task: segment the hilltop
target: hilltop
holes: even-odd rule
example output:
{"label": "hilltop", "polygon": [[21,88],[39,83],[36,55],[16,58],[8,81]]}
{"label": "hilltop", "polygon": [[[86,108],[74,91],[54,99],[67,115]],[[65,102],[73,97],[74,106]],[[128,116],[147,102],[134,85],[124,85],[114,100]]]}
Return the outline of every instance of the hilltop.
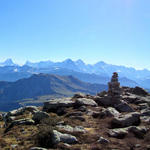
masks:
{"label": "hilltop", "polygon": [[125,87],[121,87],[120,88],[116,73],[114,75],[109,83],[109,87],[108,91],[104,91],[97,94],[96,96],[80,94],[75,94],[73,97],[67,98],[56,99],[45,102],[42,107],[28,106],[11,111],[2,115],[0,125],[1,123],[0,134],[0,148],[3,149],[28,150],[50,150],[54,149],[61,150],[111,150],[115,149],[120,150],[150,150],[150,132],[149,128],[150,122],[150,94],[142,88],[138,87],[133,88]]}

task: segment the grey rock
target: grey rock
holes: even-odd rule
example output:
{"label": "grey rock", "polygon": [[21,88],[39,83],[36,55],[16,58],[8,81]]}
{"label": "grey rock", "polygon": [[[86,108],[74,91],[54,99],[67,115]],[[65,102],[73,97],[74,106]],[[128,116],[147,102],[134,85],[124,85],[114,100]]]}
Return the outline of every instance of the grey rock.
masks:
{"label": "grey rock", "polygon": [[56,131],[58,130],[53,130],[53,135],[54,133],[53,138],[53,142],[57,144],[60,142],[66,143],[69,144],[74,144],[78,142],[77,138],[76,137],[69,134],[64,134],[60,132]]}
{"label": "grey rock", "polygon": [[138,100],[140,99],[134,94],[130,94],[128,95],[124,95],[122,96],[122,100],[123,100],[129,103],[134,103]]}
{"label": "grey rock", "polygon": [[27,118],[25,119],[21,119],[12,121],[10,125],[6,128],[5,133],[9,131],[9,130],[15,126],[20,125],[33,125],[36,123],[31,119]]}
{"label": "grey rock", "polygon": [[134,112],[133,108],[129,106],[126,102],[122,101],[120,101],[122,102],[114,107],[120,112]]}
{"label": "grey rock", "polygon": [[139,125],[140,123],[140,113],[134,112],[133,113],[129,113],[125,115],[121,115],[118,117],[114,117],[112,121],[111,122],[112,127],[114,128],[118,128],[121,127],[119,128],[128,127],[134,125]]}
{"label": "grey rock", "polygon": [[60,129],[65,130],[63,131],[74,132],[84,133],[87,131],[83,128],[85,127],[79,126],[74,127],[74,128],[68,125],[57,125],[57,128]]}
{"label": "grey rock", "polygon": [[136,86],[138,87],[133,88],[132,93],[138,95],[142,96],[146,96],[150,94],[145,90],[143,88]]}
{"label": "grey rock", "polygon": [[96,102],[94,100],[85,98],[78,98],[75,103],[75,106],[79,106],[77,107],[84,106],[92,106],[94,107],[98,106]]}
{"label": "grey rock", "polygon": [[115,129],[109,130],[108,135],[111,137],[120,138],[124,138],[128,133],[128,128],[117,128],[119,129]]}
{"label": "grey rock", "polygon": [[133,134],[138,138],[143,138],[146,133],[147,133],[149,129],[144,126],[132,126],[128,128],[128,131],[133,132],[131,133],[135,133]]}
{"label": "grey rock", "polygon": [[35,113],[34,114],[32,118],[36,123],[38,123],[42,120],[46,118],[50,118],[49,117],[48,113],[41,111],[39,111]]}
{"label": "grey rock", "polygon": [[116,109],[112,107],[108,107],[105,111],[107,116],[112,117],[116,117],[120,115],[120,114]]}
{"label": "grey rock", "polygon": [[150,116],[150,109],[144,109],[142,110],[141,111],[141,116]]}
{"label": "grey rock", "polygon": [[102,144],[106,144],[110,142],[109,140],[103,137],[99,137],[98,143]]}
{"label": "grey rock", "polygon": [[51,100],[49,101],[44,103],[43,110],[46,111],[56,111],[60,108],[65,107],[63,108],[68,107],[72,107],[73,106],[75,102],[70,99],[72,98],[63,98],[65,99],[61,99]]}
{"label": "grey rock", "polygon": [[75,98],[85,98],[87,96],[83,93],[77,93],[72,97]]}

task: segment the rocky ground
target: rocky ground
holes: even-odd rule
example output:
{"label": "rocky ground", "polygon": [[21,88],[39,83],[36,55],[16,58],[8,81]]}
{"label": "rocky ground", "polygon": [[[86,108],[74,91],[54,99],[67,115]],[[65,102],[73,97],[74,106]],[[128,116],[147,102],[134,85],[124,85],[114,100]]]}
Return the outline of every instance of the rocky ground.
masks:
{"label": "rocky ground", "polygon": [[44,150],[48,149],[77,150],[150,150],[150,96],[147,92],[142,89],[138,87],[134,88],[122,87],[122,94],[119,102],[114,105],[114,101],[108,98],[108,92],[101,92],[95,96],[79,94],[74,95],[74,97],[70,98],[54,100],[46,102],[43,107],[28,106],[15,110],[0,115],[0,149],[13,150]]}

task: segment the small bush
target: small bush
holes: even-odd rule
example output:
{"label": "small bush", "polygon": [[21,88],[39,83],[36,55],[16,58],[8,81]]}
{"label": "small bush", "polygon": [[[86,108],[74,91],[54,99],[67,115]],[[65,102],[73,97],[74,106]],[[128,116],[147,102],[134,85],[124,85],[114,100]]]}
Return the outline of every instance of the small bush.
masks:
{"label": "small bush", "polygon": [[36,145],[47,148],[53,147],[54,146],[53,141],[53,128],[50,126],[42,125],[44,126],[40,126],[39,129],[38,133],[35,135],[35,139]]}
{"label": "small bush", "polygon": [[36,145],[41,147],[48,148],[54,147],[53,136],[53,130],[57,128],[55,127],[57,123],[59,120],[60,119],[56,116],[52,116],[48,118],[46,118],[42,120],[41,121],[38,127],[38,132],[35,136],[35,141]]}

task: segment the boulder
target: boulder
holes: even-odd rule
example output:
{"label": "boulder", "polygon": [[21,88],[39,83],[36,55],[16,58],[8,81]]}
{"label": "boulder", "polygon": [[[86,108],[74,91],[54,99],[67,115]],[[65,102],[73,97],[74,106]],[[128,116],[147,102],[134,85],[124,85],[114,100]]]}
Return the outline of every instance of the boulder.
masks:
{"label": "boulder", "polygon": [[66,143],[69,144],[74,144],[78,142],[77,138],[76,137],[69,134],[64,134],[60,132],[56,131],[58,130],[53,130],[53,143],[58,144],[60,142]]}
{"label": "boulder", "polygon": [[95,107],[98,106],[96,102],[94,100],[85,98],[78,98],[75,102],[75,107],[86,106],[91,106]]}
{"label": "boulder", "polygon": [[110,142],[110,141],[103,137],[99,137],[98,143],[102,144],[106,144]]}
{"label": "boulder", "polygon": [[122,101],[120,101],[122,102],[114,107],[120,112],[134,112],[134,109],[133,111],[132,107],[129,106],[126,102]]}
{"label": "boulder", "polygon": [[39,111],[38,107],[34,106],[27,106],[23,107],[24,112],[25,111],[28,111],[32,113],[38,112]]}
{"label": "boulder", "polygon": [[34,114],[32,118],[35,122],[36,123],[38,123],[42,120],[46,118],[49,118],[49,114],[45,112],[41,111],[39,111],[35,113]]}
{"label": "boulder", "polygon": [[102,97],[96,96],[94,99],[96,103],[100,106],[112,106],[113,104],[111,99],[106,96]]}
{"label": "boulder", "polygon": [[138,104],[138,109],[143,110],[144,109],[148,109],[149,107],[150,106],[146,103],[140,103],[142,104]]}
{"label": "boulder", "polygon": [[114,117],[111,122],[112,127],[114,128],[118,128],[121,127],[119,128],[128,127],[134,125],[139,125],[140,123],[140,113],[134,112],[133,113],[129,113],[125,115],[122,115],[118,117]]}
{"label": "boulder", "polygon": [[120,114],[116,109],[112,107],[108,107],[105,111],[107,116],[110,117],[116,117],[120,115]]}
{"label": "boulder", "polygon": [[138,138],[144,138],[144,136],[148,131],[149,129],[144,126],[132,126],[128,128],[128,131],[134,133],[134,135]]}
{"label": "boulder", "polygon": [[141,116],[150,116],[150,109],[148,108],[149,109],[145,109],[141,110]]}
{"label": "boulder", "polygon": [[68,125],[57,125],[57,128],[65,131],[71,132],[75,133],[74,132],[84,133],[87,131],[83,128],[85,127],[79,126],[74,127],[74,128]]}
{"label": "boulder", "polygon": [[116,129],[112,129],[108,131],[108,135],[111,137],[120,138],[121,139],[125,137],[128,133],[128,128],[120,128]]}
{"label": "boulder", "polygon": [[77,93],[72,97],[75,98],[85,98],[87,96],[85,94],[81,93]]}
{"label": "boulder", "polygon": [[136,96],[137,95],[131,94],[127,95],[123,95],[122,97],[122,101],[123,100],[129,103],[134,103],[138,100],[140,99]]}
{"label": "boulder", "polygon": [[138,95],[142,96],[146,96],[150,94],[147,92],[147,91],[140,87],[136,86],[136,87],[132,89],[132,93]]}
{"label": "boulder", "polygon": [[59,109],[63,107],[63,108],[68,107],[72,107],[74,105],[74,101],[71,100],[71,98],[65,98],[63,99],[50,100],[50,101],[44,103],[43,110],[43,111],[54,112],[58,111]]}
{"label": "boulder", "polygon": [[31,119],[27,118],[25,119],[21,119],[12,121],[10,125],[6,128],[5,133],[9,131],[9,130],[15,126],[20,125],[33,125],[36,123]]}
{"label": "boulder", "polygon": [[12,116],[17,116],[21,115],[26,111],[30,111],[28,112],[34,113],[38,111],[39,111],[37,107],[35,106],[24,106],[26,107],[22,107],[18,109],[10,111],[7,113],[7,117]]}

